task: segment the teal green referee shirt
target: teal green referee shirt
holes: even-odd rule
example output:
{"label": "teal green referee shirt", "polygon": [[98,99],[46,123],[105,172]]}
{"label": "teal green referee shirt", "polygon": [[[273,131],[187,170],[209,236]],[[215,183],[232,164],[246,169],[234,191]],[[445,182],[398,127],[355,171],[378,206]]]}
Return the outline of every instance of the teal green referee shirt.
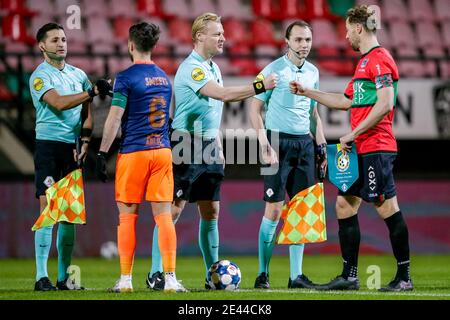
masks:
{"label": "teal green referee shirt", "polygon": [[301,135],[310,133],[310,113],[316,104],[314,100],[306,97],[292,94],[289,88],[289,82],[293,80],[298,81],[308,88],[319,89],[319,71],[314,65],[305,60],[304,64],[300,68],[295,65],[284,55],[271,63],[264,68],[257,78],[262,79],[275,72],[279,77],[275,88],[255,96],[258,99],[264,102],[266,110],[265,123],[265,128],[269,130],[279,131],[284,133]]}
{"label": "teal green referee shirt", "polygon": [[60,111],[44,102],[42,98],[47,91],[54,89],[61,95],[78,94],[91,88],[91,84],[86,74],[80,69],[66,63],[61,71],[44,60],[35,70],[31,75],[29,85],[34,106],[36,110],[36,139],[58,141],[68,143],[74,143],[81,130],[81,112],[82,106],[80,105],[68,110]]}
{"label": "teal green referee shirt", "polygon": [[221,87],[223,84],[222,76],[218,66],[213,62],[209,63],[193,49],[191,54],[182,62],[177,71],[174,80],[175,107],[174,118],[172,125],[173,129],[185,131],[208,138],[213,138],[217,137],[220,126],[223,106],[223,102],[203,95],[199,91],[205,84],[212,80],[217,82]]}

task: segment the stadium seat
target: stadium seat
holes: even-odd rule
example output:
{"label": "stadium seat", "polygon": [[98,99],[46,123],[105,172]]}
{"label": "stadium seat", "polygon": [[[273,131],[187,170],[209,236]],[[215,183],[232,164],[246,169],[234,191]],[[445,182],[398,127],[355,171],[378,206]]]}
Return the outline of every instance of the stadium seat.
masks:
{"label": "stadium seat", "polygon": [[329,20],[321,19],[314,19],[311,23],[314,32],[313,37],[313,47],[320,47],[324,46],[329,47],[344,47],[345,43],[341,41],[338,41],[336,34],[334,25]]}
{"label": "stadium seat", "polygon": [[136,18],[140,16],[137,11],[136,8],[136,1],[132,0],[122,0],[118,1],[115,1],[111,3],[110,10],[110,14],[109,16],[114,19],[120,16],[123,16],[132,18]]}
{"label": "stadium seat", "polygon": [[172,40],[175,46],[178,43],[192,43],[191,28],[191,24],[186,20],[185,20],[177,18],[170,21],[168,30],[169,32],[169,36]]}
{"label": "stadium seat", "polygon": [[168,15],[164,12],[163,7],[163,3],[162,5],[161,0],[137,0],[137,9],[139,14],[142,14],[146,16],[153,17],[164,18],[166,19],[173,18],[173,16]]}
{"label": "stadium seat", "polygon": [[381,28],[377,30],[376,35],[377,33],[377,37],[380,44],[382,46],[389,50],[391,49],[393,45],[390,32],[386,24],[384,23],[382,23]]}
{"label": "stadium seat", "polygon": [[108,11],[109,13],[109,5],[106,0],[94,0],[96,1],[88,0],[83,0],[81,10],[82,8],[82,13],[88,16],[88,17],[95,16],[104,16]]}
{"label": "stadium seat", "polygon": [[380,2],[380,0],[356,0],[356,5],[372,5],[376,6],[381,7]]}
{"label": "stadium seat", "polygon": [[408,11],[406,6],[403,0],[391,0],[387,1],[383,1],[383,5],[381,9],[382,15],[382,19],[385,19],[389,21],[404,21],[409,20],[408,17]]}
{"label": "stadium seat", "polygon": [[399,71],[400,77],[414,77],[418,78],[423,77],[431,77],[436,75],[436,65],[431,61],[426,61],[424,62],[422,61],[406,60],[402,60],[397,63]]}
{"label": "stadium seat", "polygon": [[450,79],[450,62],[448,61],[441,61],[439,65],[440,71],[440,75],[441,79]]}
{"label": "stadium seat", "polygon": [[265,19],[257,19],[251,23],[251,36],[252,34],[253,45],[257,45],[266,44],[271,45],[280,46],[285,42],[280,39],[276,39],[275,29],[273,23]]}
{"label": "stadium seat", "polygon": [[190,14],[190,19],[193,20],[198,16],[206,12],[211,12],[216,14],[217,10],[215,3],[211,0],[191,0],[190,2],[191,4],[189,12]]}
{"label": "stadium seat", "polygon": [[447,0],[435,0],[434,3],[435,14],[436,18],[440,21],[449,21],[450,19],[450,8],[449,1]]}
{"label": "stadium seat", "polygon": [[165,13],[176,17],[191,20],[192,16],[190,12],[190,8],[186,0],[165,0],[163,6],[164,11]]}
{"label": "stadium seat", "polygon": [[257,58],[256,61],[256,67],[260,70],[261,70],[270,63],[274,60],[278,58],[280,54],[278,47],[276,47],[269,45],[258,45],[260,46],[256,46],[254,50]]}
{"label": "stadium seat", "polygon": [[450,20],[442,23],[441,24],[441,39],[443,40],[443,44],[449,51],[450,53]]}
{"label": "stadium seat", "polygon": [[222,76],[229,76],[237,74],[239,70],[230,63],[229,59],[223,56],[224,55],[219,55],[215,57],[214,56],[213,60],[219,67],[221,71]]}
{"label": "stadium seat", "polygon": [[2,19],[1,23],[2,27],[2,35],[6,38],[26,44],[31,45],[35,43],[34,37],[28,35],[26,24],[26,17],[19,14],[10,14]]}
{"label": "stadium seat", "polygon": [[86,56],[68,56],[67,58],[67,62],[72,65],[81,69],[87,74],[90,76],[94,75],[97,76],[103,76],[105,72],[103,59],[99,57],[95,58],[93,58]]}
{"label": "stadium seat", "polygon": [[418,39],[418,45],[421,47],[426,58],[441,58],[445,57],[445,53],[441,42],[439,30],[433,22],[426,22],[424,21],[416,23],[416,32]]}
{"label": "stadium seat", "polygon": [[328,6],[327,0],[304,0],[305,9],[307,13],[305,19],[309,20],[316,19],[326,19],[330,21],[334,21],[335,22],[342,19],[339,17],[337,17],[332,14],[331,14],[330,10]]}
{"label": "stadium seat", "polygon": [[223,19],[228,19],[233,18],[238,19],[243,21],[247,21],[253,19],[253,15],[251,11],[249,6],[239,0],[229,0],[225,1],[217,1],[218,11],[219,15],[221,15]]}
{"label": "stadium seat", "polygon": [[224,33],[226,39],[226,43],[232,46],[242,43],[248,44],[249,40],[248,28],[245,22],[241,20],[235,19],[234,18],[223,21]]}
{"label": "stadium seat", "polygon": [[175,60],[169,57],[155,57],[153,60],[155,63],[157,65],[166,72],[166,74],[170,75],[174,75],[176,73],[177,67],[178,66],[175,61]]}
{"label": "stadium seat", "polygon": [[337,75],[348,76],[353,74],[354,68],[353,63],[349,60],[333,59],[333,57],[339,57],[340,55],[338,48],[334,47],[327,46],[323,46],[316,49],[317,55],[318,53],[317,60],[318,66],[321,74],[326,75]]}
{"label": "stadium seat", "polygon": [[391,37],[393,45],[394,44],[397,54],[401,57],[417,57],[418,53],[417,52],[417,40],[412,28],[409,24],[404,21],[393,21],[390,25]]}
{"label": "stadium seat", "polygon": [[54,7],[51,1],[52,0],[28,0],[27,5],[27,7],[38,15],[38,16],[43,17],[47,17],[47,19],[51,20],[51,16],[55,15],[54,14]]}
{"label": "stadium seat", "polygon": [[[240,46],[229,47],[228,51],[231,56],[230,60],[230,64],[237,70],[237,75],[244,76],[256,76],[259,71],[252,56],[252,52],[249,46],[240,45]],[[244,56],[238,56],[242,54]]]}
{"label": "stadium seat", "polygon": [[435,20],[433,9],[429,0],[408,0],[408,4],[409,16],[412,22],[413,21],[425,21],[434,22]]}
{"label": "stadium seat", "polygon": [[1,1],[0,2],[0,11],[1,15],[5,15],[18,14],[22,16],[32,16],[36,13],[29,9],[27,5],[27,1],[25,0],[3,0]]}
{"label": "stadium seat", "polygon": [[279,18],[282,20],[287,19],[291,19],[306,18],[305,12],[306,12],[305,8],[303,5],[303,1],[295,0],[282,0],[278,2],[280,7],[279,12]]}
{"label": "stadium seat", "polygon": [[117,73],[122,71],[126,69],[132,65],[132,61],[128,58],[110,57],[108,60],[108,75],[112,77],[112,76],[117,74]]}
{"label": "stadium seat", "polygon": [[109,20],[104,17],[93,17],[86,19],[87,33],[87,38],[88,42],[91,46],[93,53],[100,54],[111,54],[115,52],[115,43],[122,45],[123,43],[113,36],[112,28],[109,23]]}
{"label": "stadium seat", "polygon": [[134,24],[134,20],[130,17],[122,16],[120,16],[114,19],[113,20],[113,25],[114,35],[117,40],[122,43],[126,44],[128,39],[129,33],[129,28]]}
{"label": "stadium seat", "polygon": [[252,10],[255,16],[262,18],[265,18],[270,20],[274,20],[278,19],[278,15],[274,2],[276,1],[268,0],[252,0]]}

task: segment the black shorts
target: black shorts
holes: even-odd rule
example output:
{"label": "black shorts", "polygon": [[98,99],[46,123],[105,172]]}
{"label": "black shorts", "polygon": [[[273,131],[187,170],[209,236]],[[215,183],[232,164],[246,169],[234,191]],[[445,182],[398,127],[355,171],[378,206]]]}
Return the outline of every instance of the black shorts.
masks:
{"label": "black shorts", "polygon": [[[216,139],[204,139],[187,134],[183,136],[182,141],[172,141],[173,170],[174,176],[174,199],[186,200],[190,202],[203,201],[220,201],[220,187],[224,177],[224,168],[218,157],[219,153],[218,145]],[[190,151],[190,155],[185,154]]]}
{"label": "black shorts", "polygon": [[339,195],[351,195],[361,198],[367,202],[382,202],[395,196],[396,196],[396,189],[393,174],[393,163],[396,158],[396,153],[385,153],[373,153],[361,155],[358,155],[359,177],[355,182],[345,193],[339,190]]}
{"label": "black shorts", "polygon": [[[312,186],[315,182],[315,167],[314,146],[312,138],[308,135],[293,135],[279,132],[279,138],[278,155],[279,167],[275,174],[271,175],[264,175],[264,201],[269,202],[277,202],[284,201],[286,192],[290,199],[300,191]],[[272,139],[270,130],[267,135],[272,147],[276,151],[275,141]]]}
{"label": "black shorts", "polygon": [[54,183],[58,181],[69,173],[78,167],[74,158],[73,150],[75,149],[75,144],[71,144],[57,141],[40,140],[36,140],[34,157],[35,173],[36,199],[45,194],[45,190]]}

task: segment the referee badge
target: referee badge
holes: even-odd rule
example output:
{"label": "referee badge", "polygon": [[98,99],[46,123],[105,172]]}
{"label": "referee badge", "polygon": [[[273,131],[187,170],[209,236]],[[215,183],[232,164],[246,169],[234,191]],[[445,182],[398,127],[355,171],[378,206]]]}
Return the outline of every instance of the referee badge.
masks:
{"label": "referee badge", "polygon": [[42,78],[38,77],[33,80],[33,87],[36,91],[40,91],[42,88],[44,84],[44,82]]}
{"label": "referee badge", "polygon": [[192,71],[191,75],[192,79],[196,81],[200,81],[204,79],[205,75],[205,74],[201,68],[196,68]]}

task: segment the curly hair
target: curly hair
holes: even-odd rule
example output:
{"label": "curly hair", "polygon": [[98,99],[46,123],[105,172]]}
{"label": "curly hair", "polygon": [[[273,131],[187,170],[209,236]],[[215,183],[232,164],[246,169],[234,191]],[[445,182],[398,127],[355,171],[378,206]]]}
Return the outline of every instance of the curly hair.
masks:
{"label": "curly hair", "polygon": [[156,44],[159,39],[160,34],[160,30],[158,26],[152,23],[143,22],[130,26],[129,33],[129,39],[135,44],[136,48],[139,52],[148,52],[152,50]]}
{"label": "curly hair", "polygon": [[359,23],[364,26],[364,29],[369,32],[376,32],[378,24],[377,18],[375,14],[375,10],[371,10],[369,6],[365,5],[361,5],[350,9],[347,12],[347,19],[350,24]]}

